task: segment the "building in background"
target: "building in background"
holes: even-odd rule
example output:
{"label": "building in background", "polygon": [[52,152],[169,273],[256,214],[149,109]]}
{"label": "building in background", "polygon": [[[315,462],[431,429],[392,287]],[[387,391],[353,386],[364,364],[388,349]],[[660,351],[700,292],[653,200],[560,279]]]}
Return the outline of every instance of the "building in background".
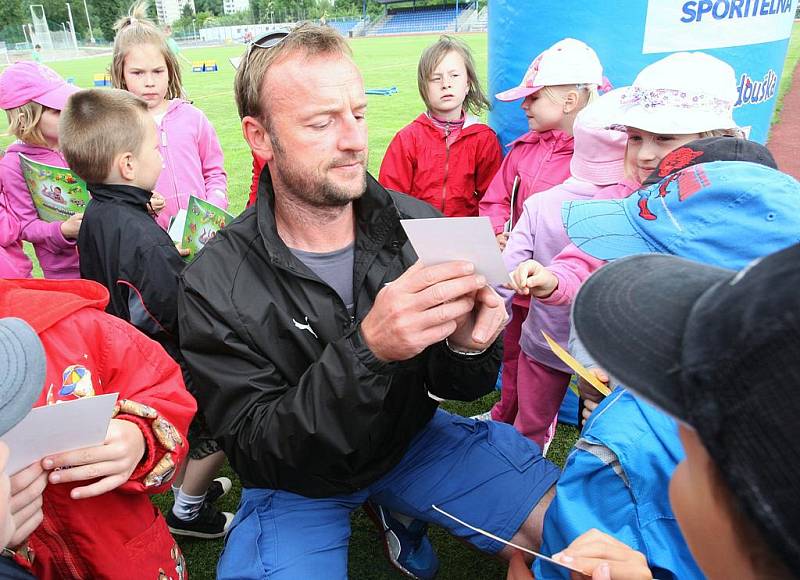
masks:
{"label": "building in background", "polygon": [[224,14],[231,14],[244,11],[249,9],[249,0],[223,0],[223,6]]}
{"label": "building in background", "polygon": [[164,25],[171,24],[180,18],[186,5],[190,6],[193,12],[195,12],[194,0],[155,0],[155,2],[159,24]]}

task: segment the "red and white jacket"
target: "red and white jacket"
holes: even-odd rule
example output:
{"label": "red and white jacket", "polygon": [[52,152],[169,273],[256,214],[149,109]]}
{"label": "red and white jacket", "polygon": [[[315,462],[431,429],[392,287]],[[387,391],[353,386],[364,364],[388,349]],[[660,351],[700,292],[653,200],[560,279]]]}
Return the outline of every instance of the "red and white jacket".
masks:
{"label": "red and white jacket", "polygon": [[108,301],[108,291],[96,282],[28,279],[24,280],[0,280],[0,317],[14,316],[26,320],[36,331],[43,344],[47,359],[46,380],[36,406],[107,393],[119,393],[115,418],[132,422],[140,428],[145,440],[145,454],[127,482],[113,491],[91,498],[76,500],[70,498],[70,490],[89,482],[48,484],[43,495],[44,521],[27,541],[33,554],[32,571],[40,579],[171,578],[175,580],[187,578],[185,563],[180,550],[170,534],[164,519],[150,501],[149,495],[166,490],[178,466],[188,451],[186,436],[189,423],[196,410],[196,402],[185,389],[180,369],[159,344],[146,337],[126,322],[103,311]]}
{"label": "red and white jacket", "polygon": [[502,153],[496,134],[490,127],[467,115],[463,127],[455,140],[448,146],[445,131],[436,127],[427,114],[423,113],[396,134],[384,156],[380,170],[379,181],[383,186],[425,201],[447,216],[477,216],[479,202],[500,166]]}

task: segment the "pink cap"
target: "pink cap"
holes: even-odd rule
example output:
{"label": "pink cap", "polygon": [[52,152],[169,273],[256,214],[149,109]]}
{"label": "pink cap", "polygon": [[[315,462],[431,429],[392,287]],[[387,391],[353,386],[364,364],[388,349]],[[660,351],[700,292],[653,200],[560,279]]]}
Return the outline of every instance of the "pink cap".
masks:
{"label": "pink cap", "polygon": [[8,67],[0,76],[0,108],[7,110],[21,106],[32,101],[51,109],[59,110],[63,109],[69,96],[80,89],[73,85],[66,83],[55,71],[44,65],[30,61],[16,63]]}
{"label": "pink cap", "polygon": [[519,86],[502,92],[495,95],[499,101],[513,101],[527,96],[536,92],[546,86],[574,84],[592,84],[600,86],[604,84],[603,71],[602,66],[594,50],[584,43],[578,40],[570,38],[565,38],[538,55],[532,62],[525,74]]}
{"label": "pink cap", "polygon": [[618,113],[618,100],[612,95],[605,94],[585,107],[577,116],[573,127],[574,141],[574,152],[570,162],[570,174],[576,178],[600,186],[617,184],[624,179],[624,159],[627,140],[627,134],[622,127],[613,125],[613,119]]}

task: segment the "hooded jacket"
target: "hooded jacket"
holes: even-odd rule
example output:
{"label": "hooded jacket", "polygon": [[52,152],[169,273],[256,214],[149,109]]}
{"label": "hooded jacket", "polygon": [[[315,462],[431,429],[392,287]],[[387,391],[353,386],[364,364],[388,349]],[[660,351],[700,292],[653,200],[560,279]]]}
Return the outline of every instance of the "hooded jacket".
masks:
{"label": "hooded jacket", "polygon": [[[61,233],[61,222],[46,222],[39,218],[20,167],[19,157],[20,153],[39,163],[66,168],[68,164],[60,152],[49,148],[31,145],[18,141],[8,147],[6,154],[0,161],[0,186],[6,198],[6,206],[14,215],[19,223],[21,239],[32,243],[45,278],[67,279],[79,277],[78,257],[74,240],[67,240]],[[23,263],[17,254],[17,266],[23,269]]]}
{"label": "hooded jacket", "polygon": [[380,478],[399,462],[413,437],[429,422],[438,406],[427,391],[444,398],[470,400],[490,391],[496,379],[502,348],[500,339],[482,355],[467,357],[454,353],[441,341],[406,362],[386,363],[376,358],[361,338],[360,325],[379,290],[402,274],[416,259],[399,220],[440,216],[430,205],[383,188],[369,175],[366,193],[353,204],[356,221],[353,281],[354,314],[352,319],[338,294],[292,254],[278,234],[273,211],[274,196],[268,167],[261,174],[259,201],[218,234],[182,273],[179,299],[180,347],[196,384],[198,398],[209,427],[246,487],[281,489],[311,497],[323,497],[356,491]]}
{"label": "hooded jacket", "polygon": [[177,329],[177,305],[178,277],[185,264],[169,235],[159,227],[146,208],[151,192],[137,187],[121,185],[89,184],[92,199],[86,208],[78,240],[81,277],[99,282],[108,289],[111,298],[106,311],[129,322],[150,337],[160,342],[173,356],[177,355],[177,340],[174,336]]}
{"label": "hooded jacket", "polygon": [[448,146],[445,131],[435,126],[427,114],[423,113],[395,135],[385,154],[380,168],[379,181],[383,186],[425,201],[447,216],[478,216],[478,203],[498,169],[502,159],[502,152],[496,135],[491,128],[468,115],[457,139]]}
{"label": "hooded jacket", "polygon": [[[164,491],[188,448],[185,439],[189,422],[196,409],[195,401],[184,388],[179,367],[158,345],[125,322],[102,312],[108,301],[108,291],[94,282],[79,280],[0,280],[0,317],[20,317],[34,328],[42,341],[48,361],[45,386],[35,407],[98,394],[119,393],[117,419],[130,421],[139,427],[145,440],[145,454],[127,482],[116,489],[96,497],[77,500],[70,499],[70,490],[89,482],[50,484],[45,488],[43,506],[44,520],[28,541],[34,552],[33,571],[41,579],[158,578],[159,568],[175,578],[176,569],[185,567],[181,553],[168,531],[166,523],[146,494]],[[75,376],[83,377],[76,383]]]}
{"label": "hooded jacket", "polygon": [[511,200],[515,179],[519,178],[518,190],[514,200],[513,224],[521,217],[524,201],[533,194],[560,184],[570,176],[570,161],[573,155],[574,143],[573,137],[563,132],[554,130],[540,133],[531,130],[508,145],[510,150],[479,204],[480,215],[489,217],[495,234],[503,233],[505,224],[511,215]]}
{"label": "hooded jacket", "polygon": [[215,130],[203,112],[186,101],[179,99],[174,99],[169,102],[167,110],[159,125],[159,149],[163,159],[163,169],[154,189],[165,198],[166,204],[159,214],[157,222],[162,228],[167,229],[171,218],[176,215],[179,209],[186,209],[190,195],[206,200],[224,209],[228,208],[227,189],[227,175],[223,166],[223,154]]}

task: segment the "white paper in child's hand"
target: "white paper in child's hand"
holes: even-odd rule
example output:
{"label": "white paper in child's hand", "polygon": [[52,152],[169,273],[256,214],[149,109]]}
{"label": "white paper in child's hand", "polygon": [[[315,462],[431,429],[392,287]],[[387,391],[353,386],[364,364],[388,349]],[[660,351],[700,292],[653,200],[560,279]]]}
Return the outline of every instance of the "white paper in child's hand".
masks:
{"label": "white paper in child's hand", "polygon": [[426,267],[452,261],[466,261],[474,264],[476,273],[484,275],[490,285],[497,286],[510,283],[510,277],[505,267],[499,247],[488,217],[450,217],[446,218],[436,218],[401,220],[402,225],[418,257]]}
{"label": "white paper in child's hand", "polygon": [[177,244],[181,243],[187,215],[187,209],[180,209],[175,215],[169,228],[168,233],[173,242]]}
{"label": "white paper in child's hand", "polygon": [[0,438],[11,449],[6,471],[10,476],[51,454],[101,445],[105,440],[109,424],[117,398],[117,393],[112,393],[68,401],[33,409],[24,419]]}

